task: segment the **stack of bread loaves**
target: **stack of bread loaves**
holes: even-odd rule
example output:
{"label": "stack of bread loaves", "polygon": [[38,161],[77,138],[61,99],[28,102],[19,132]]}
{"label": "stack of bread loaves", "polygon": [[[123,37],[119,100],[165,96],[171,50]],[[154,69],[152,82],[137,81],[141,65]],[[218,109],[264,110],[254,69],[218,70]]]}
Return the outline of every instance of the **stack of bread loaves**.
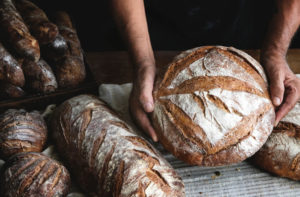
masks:
{"label": "stack of bread loaves", "polygon": [[0,194],[4,197],[31,196],[38,196],[61,197],[65,196],[68,192],[70,184],[70,177],[67,169],[58,162],[46,156],[41,153],[47,138],[47,128],[44,119],[38,111],[28,112],[20,110],[11,109],[0,115],[0,159],[4,159],[6,161],[0,172]]}
{"label": "stack of bread loaves", "polygon": [[210,166],[222,165],[240,162],[254,154],[265,142],[272,131],[275,114],[273,106],[269,97],[267,80],[262,67],[258,62],[244,52],[231,47],[210,46],[193,49],[182,53],[171,62],[168,67],[161,70],[156,81],[154,92],[155,106],[153,114],[153,125],[163,146],[177,157],[191,164]]}
{"label": "stack of bread loaves", "polygon": [[81,46],[75,30],[68,15],[64,12],[59,12],[54,15],[54,23],[50,22],[44,11],[39,8],[31,2],[27,0],[0,0],[0,28],[1,32],[0,39],[0,97],[4,98],[17,97],[21,97],[27,92],[49,93],[54,91],[59,87],[66,87],[75,86],[84,80],[86,75]]}

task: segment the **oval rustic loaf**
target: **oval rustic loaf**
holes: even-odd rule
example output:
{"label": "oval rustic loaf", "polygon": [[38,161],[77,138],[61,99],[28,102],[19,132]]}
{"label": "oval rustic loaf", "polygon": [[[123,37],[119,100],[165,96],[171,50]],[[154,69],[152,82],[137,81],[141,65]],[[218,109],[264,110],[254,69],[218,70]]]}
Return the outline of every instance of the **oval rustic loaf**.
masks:
{"label": "oval rustic loaf", "polygon": [[43,118],[39,112],[35,111],[31,112],[27,112],[21,108],[20,110],[14,109],[10,109],[0,115],[0,158],[7,159],[11,156],[17,153],[22,152],[41,152],[47,138],[47,129],[46,124]]}
{"label": "oval rustic loaf", "polygon": [[300,103],[298,102],[294,108],[284,117],[274,129],[272,133],[263,147],[253,156],[252,161],[258,166],[267,171],[283,177],[287,177],[296,180],[300,180]]}
{"label": "oval rustic loaf", "polygon": [[209,166],[224,165],[239,162],[253,155],[264,143],[272,131],[275,114],[273,106],[269,97],[267,86],[267,80],[263,70],[259,63],[245,53],[232,47],[212,46],[207,46],[193,49],[185,52],[176,57],[165,70],[160,71],[154,90],[155,108],[153,114],[153,125],[163,146],[177,157],[191,164]]}
{"label": "oval rustic loaf", "polygon": [[138,136],[129,128],[127,124],[118,117],[106,104],[95,97],[87,95],[81,95],[65,101],[54,113],[51,124],[53,133],[59,152],[63,155],[80,186],[92,196],[110,197],[111,196],[118,197],[141,196],[178,197],[185,196],[183,183],[180,178],[172,168],[152,146],[142,138]]}
{"label": "oval rustic loaf", "polygon": [[69,190],[70,184],[70,177],[68,172],[66,168],[56,161],[40,153],[35,153],[31,152],[29,153],[20,153],[10,158],[5,164],[1,170],[0,185],[0,191],[2,197],[46,197],[63,197],[67,195]]}

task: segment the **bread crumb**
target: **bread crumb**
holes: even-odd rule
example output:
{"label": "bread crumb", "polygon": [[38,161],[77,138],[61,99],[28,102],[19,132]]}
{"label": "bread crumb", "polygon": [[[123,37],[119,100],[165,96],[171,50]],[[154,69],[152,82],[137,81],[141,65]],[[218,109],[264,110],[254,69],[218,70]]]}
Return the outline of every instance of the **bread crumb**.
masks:
{"label": "bread crumb", "polygon": [[216,175],[211,176],[212,179],[215,179],[216,177]]}
{"label": "bread crumb", "polygon": [[240,171],[240,168],[236,168],[236,171]]}

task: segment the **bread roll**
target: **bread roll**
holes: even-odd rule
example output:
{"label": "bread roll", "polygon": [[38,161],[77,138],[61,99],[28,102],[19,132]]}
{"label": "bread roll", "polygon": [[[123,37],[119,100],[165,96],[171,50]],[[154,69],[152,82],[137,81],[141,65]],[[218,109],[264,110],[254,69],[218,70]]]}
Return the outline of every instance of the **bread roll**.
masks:
{"label": "bread roll", "polygon": [[0,179],[0,192],[2,197],[17,197],[21,196],[32,197],[63,197],[67,195],[69,190],[70,182],[70,177],[68,172],[66,168],[56,161],[40,153],[35,153],[31,152],[29,153],[20,153],[12,157],[7,161],[3,167]]}
{"label": "bread roll", "polygon": [[[76,31],[73,26],[69,15],[65,12],[60,11],[55,13],[53,21],[57,24],[58,28],[61,35],[67,43],[68,47],[65,54],[61,57],[54,58],[55,60],[52,65],[55,67],[55,74],[57,78],[58,83],[60,87],[71,87],[75,86],[84,81],[86,74],[82,50]],[[57,54],[59,55],[60,53],[58,50]]]}
{"label": "bread roll", "polygon": [[256,165],[265,170],[272,173],[283,177],[287,177],[294,180],[300,180],[300,103],[298,102],[294,108],[284,117],[274,129],[272,133],[263,147],[253,156],[252,160]]}
{"label": "bread roll", "polygon": [[38,7],[33,3],[27,0],[15,0],[15,5],[17,9],[20,13],[25,22],[29,28],[29,29],[34,37],[38,40],[39,44],[46,44],[51,42],[55,39],[58,34],[58,29],[56,25],[49,21],[48,17],[46,15],[43,10]]}
{"label": "bread roll", "polygon": [[26,86],[27,86],[32,90],[36,92],[44,93],[48,93],[53,92],[57,89],[57,83],[56,78],[50,66],[42,59],[41,59],[37,62],[31,61],[27,59],[25,59],[22,66],[26,79]]}
{"label": "bread roll", "polygon": [[1,99],[14,98],[19,98],[25,96],[26,93],[25,92],[21,87],[13,85],[4,81],[0,81],[0,97]]}
{"label": "bread roll", "polygon": [[212,46],[198,48],[185,52],[177,57],[165,70],[162,70],[158,76],[154,90],[155,108],[153,114],[153,124],[159,139],[163,146],[177,157],[188,163],[203,166],[213,166],[222,165],[240,162],[254,154],[265,142],[272,130],[275,114],[273,106],[269,96],[266,77],[260,64],[251,57],[245,53],[232,47]]}
{"label": "bread roll", "polygon": [[46,141],[47,137],[47,129],[46,124],[43,118],[39,112],[35,111],[31,112],[27,112],[22,109],[18,110],[14,109],[10,109],[0,115],[0,158],[6,160],[11,156],[17,153],[22,152],[38,152],[42,151],[42,149]]}
{"label": "bread roll", "polygon": [[180,197],[184,196],[184,187],[182,181],[173,169],[151,145],[142,138],[136,135],[127,124],[120,119],[106,104],[95,97],[87,95],[81,95],[66,101],[54,112],[51,123],[52,130],[57,147],[59,151],[67,161],[67,163],[81,187],[92,196],[113,196],[117,197],[126,196],[141,196]]}
{"label": "bread roll", "polygon": [[1,0],[0,3],[0,23],[1,31],[18,54],[23,57],[26,57],[33,61],[38,61],[40,57],[40,50],[39,45],[36,39],[32,37],[29,31],[22,18],[16,9],[12,1],[13,0]]}
{"label": "bread roll", "polygon": [[0,80],[2,80],[17,86],[23,86],[25,82],[25,79],[23,71],[20,65],[16,59],[8,52],[2,44],[0,41]]}

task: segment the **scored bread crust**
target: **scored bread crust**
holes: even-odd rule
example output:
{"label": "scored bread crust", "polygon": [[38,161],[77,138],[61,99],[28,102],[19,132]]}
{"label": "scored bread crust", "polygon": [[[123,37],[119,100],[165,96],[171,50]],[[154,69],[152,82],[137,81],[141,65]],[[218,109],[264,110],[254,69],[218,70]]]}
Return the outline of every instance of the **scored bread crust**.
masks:
{"label": "scored bread crust", "polygon": [[168,66],[159,70],[154,89],[155,108],[152,117],[152,122],[160,141],[164,147],[180,159],[191,164],[207,166],[213,166],[222,165],[240,162],[254,154],[266,141],[272,130],[275,117],[274,107],[269,97],[267,81],[264,71],[260,64],[250,56],[243,52],[232,47],[214,46],[208,46],[192,49],[184,52],[175,58]]}
{"label": "scored bread crust", "polygon": [[298,102],[294,108],[284,117],[274,129],[272,133],[265,144],[251,159],[254,164],[267,171],[282,177],[286,177],[295,180],[300,180],[300,103]]}
{"label": "scored bread crust", "polygon": [[0,158],[6,160],[11,156],[17,153],[22,152],[41,152],[47,139],[47,126],[41,114],[37,111],[27,112],[23,109],[9,109],[0,115]]}
{"label": "scored bread crust", "polygon": [[81,187],[86,191],[93,196],[154,196],[169,197],[167,196],[181,197],[185,196],[183,183],[180,178],[172,168],[152,146],[142,138],[135,134],[129,126],[123,121],[103,102],[93,96],[85,95],[80,95],[64,102],[55,112],[52,119],[52,130],[59,152],[63,155],[71,170],[77,176],[74,176]]}
{"label": "scored bread crust", "polygon": [[67,195],[69,190],[70,184],[70,178],[69,173],[65,167],[58,162],[40,153],[29,152],[27,153],[20,153],[13,156],[7,161],[1,169],[0,180],[0,192],[2,197],[12,197],[23,196],[30,197],[35,196],[54,197],[63,197]]}

